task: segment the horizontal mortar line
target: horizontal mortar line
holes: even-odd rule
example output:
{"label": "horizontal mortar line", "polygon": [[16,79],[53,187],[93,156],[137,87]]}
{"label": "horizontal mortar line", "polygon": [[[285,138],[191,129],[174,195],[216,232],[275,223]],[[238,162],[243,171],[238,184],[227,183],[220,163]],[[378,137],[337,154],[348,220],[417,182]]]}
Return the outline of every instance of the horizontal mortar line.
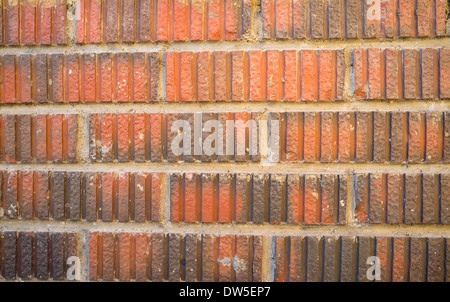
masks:
{"label": "horizontal mortar line", "polygon": [[450,173],[450,164],[443,163],[435,164],[400,164],[378,163],[298,163],[289,162],[279,163],[273,165],[265,165],[261,163],[253,162],[161,162],[101,162],[95,163],[70,163],[64,164],[58,163],[52,164],[47,163],[25,164],[20,163],[14,164],[0,164],[0,170],[13,171],[29,170],[36,171],[56,171],[79,172],[150,172],[173,173],[268,173],[274,174],[295,173],[317,174],[319,173],[328,174],[375,173]]}
{"label": "horizontal mortar line", "polygon": [[4,219],[0,221],[0,231],[39,231],[62,232],[66,231],[81,232],[94,232],[98,231],[105,232],[153,232],[176,233],[221,234],[274,235],[297,235],[320,236],[327,235],[332,236],[347,235],[358,236],[362,235],[383,236],[439,237],[446,237],[450,236],[450,225],[409,225],[369,224],[362,225],[358,224],[338,225],[318,225],[314,226],[279,224],[242,224],[230,223],[226,224],[222,223],[174,223],[168,222],[164,224],[152,222],[145,223],[127,222],[104,222],[100,221],[96,222],[78,221],[58,221],[50,220],[46,221],[38,220],[14,220]]}
{"label": "horizontal mortar line", "polygon": [[447,47],[450,43],[450,37],[438,37],[434,38],[375,39],[333,39],[325,40],[321,39],[309,40],[266,40],[250,41],[246,40],[238,41],[195,41],[151,42],[117,43],[79,44],[57,45],[35,45],[13,46],[0,46],[0,54],[24,54],[67,53],[88,53],[111,52],[115,53],[124,52],[145,52],[168,51],[218,51],[222,50],[226,51],[241,50],[277,50],[300,49],[332,49],[339,48],[343,49],[354,48],[406,48]]}
{"label": "horizontal mortar line", "polygon": [[258,101],[236,102],[169,102],[147,103],[119,103],[115,102],[103,103],[57,103],[5,104],[7,103],[0,104],[0,114],[85,114],[108,113],[183,113],[206,112],[316,112],[348,112],[395,111],[403,112],[416,111],[430,112],[437,111],[446,111],[450,110],[450,100],[416,100],[406,101],[405,100],[392,102],[386,101],[346,101],[326,102],[320,101],[316,102],[310,101],[289,102],[285,101],[267,101],[262,102]]}

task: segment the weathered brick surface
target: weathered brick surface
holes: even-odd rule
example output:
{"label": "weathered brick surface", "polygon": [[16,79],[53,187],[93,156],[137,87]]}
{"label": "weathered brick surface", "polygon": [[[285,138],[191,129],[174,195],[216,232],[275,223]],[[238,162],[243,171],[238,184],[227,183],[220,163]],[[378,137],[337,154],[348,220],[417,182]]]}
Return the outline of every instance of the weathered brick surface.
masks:
{"label": "weathered brick surface", "polygon": [[280,148],[280,160],[291,162],[357,162],[365,163],[369,162],[380,163],[447,163],[450,156],[448,145],[448,112],[378,112],[299,112],[271,113],[271,120],[280,122],[280,142],[284,143]]}
{"label": "weathered brick surface", "polygon": [[89,280],[96,280],[111,281],[115,280],[126,281],[134,280],[139,281],[167,281],[176,282],[185,281],[189,282],[200,281],[226,281],[257,282],[262,280],[262,236],[223,234],[225,235],[185,233],[127,233],[89,232]]}
{"label": "weathered brick surface", "polygon": [[86,221],[102,221],[109,222],[113,221],[126,222],[159,222],[161,218],[161,193],[162,177],[160,173],[139,172],[135,173],[125,172],[74,172],[54,171],[50,172],[44,171],[1,171],[0,178],[1,185],[0,194],[3,198],[3,203],[0,203],[0,207],[6,218],[11,219],[19,218],[24,219]]}
{"label": "weathered brick surface", "polygon": [[[177,162],[193,162],[194,160],[207,162],[216,161],[224,161],[237,162],[249,161],[258,162],[261,158],[259,149],[253,151],[251,136],[255,138],[255,142],[259,141],[258,122],[260,113],[246,113],[181,113],[121,114],[94,114],[89,116],[89,156],[91,161],[96,162]],[[196,153],[196,147],[191,145],[196,137],[195,120],[202,124],[202,116],[207,120],[221,121],[223,128],[223,141],[227,140],[227,130],[230,143],[236,142],[234,146],[227,146],[226,142],[222,144],[222,148],[210,144],[206,145],[205,137],[212,134],[217,142],[220,138],[218,132],[212,129],[208,131],[204,125],[197,136],[205,143],[205,147]],[[215,150],[213,155],[205,153],[206,146],[211,146],[212,150]],[[184,148],[185,152],[178,154],[177,147]],[[227,125],[226,120],[235,123]],[[187,121],[188,125],[184,125],[182,121]],[[226,158],[222,155],[230,155]],[[183,132],[187,133],[185,138]]]}
{"label": "weathered brick surface", "polygon": [[356,184],[355,191],[355,205],[354,214],[359,222],[378,224],[449,224],[449,200],[448,193],[446,193],[450,178],[448,174],[426,174],[410,173],[406,174],[396,173],[371,173],[369,174],[355,174],[355,180]]}
{"label": "weathered brick surface", "polygon": [[271,50],[265,51],[251,50],[253,51],[211,52],[167,52],[166,57],[166,101],[188,102],[195,101],[314,101],[320,100],[324,101],[343,100],[343,94],[345,67],[345,58],[343,50],[304,50],[300,51],[290,50]]}
{"label": "weathered brick surface", "polygon": [[1,267],[0,274],[3,279],[8,280],[63,280],[67,279],[67,270],[68,266],[67,261],[71,256],[79,256],[78,240],[78,234],[70,232],[42,232],[22,231],[18,232],[12,231],[4,231],[0,233],[0,241]]}
{"label": "weathered brick surface", "polygon": [[6,0],[0,3],[0,12],[1,10],[0,22],[2,25],[2,30],[0,34],[0,45],[37,45],[60,44],[65,44],[67,41],[65,32],[67,15],[66,0]]}
{"label": "weathered brick surface", "polygon": [[49,162],[56,163],[69,163],[77,161],[77,149],[78,115],[74,114],[28,115],[14,115],[6,114],[0,116],[0,144],[1,150],[0,161],[4,163],[45,163]]}
{"label": "weathered brick surface", "polygon": [[416,282],[441,282],[448,281],[445,271],[449,269],[449,263],[444,261],[448,254],[445,247],[448,243],[449,238],[402,237],[365,236],[274,236],[275,253],[274,280],[279,281],[302,282],[371,282],[367,277],[371,264],[366,263],[368,256],[375,256],[380,258],[381,278],[380,282],[403,282],[407,281]]}
{"label": "weathered brick surface", "polygon": [[160,56],[156,53],[145,53],[110,53],[64,54],[8,55],[0,56],[0,74],[2,75],[0,103],[54,103],[91,102],[154,102],[158,101],[157,91],[158,87]]}
{"label": "weathered brick surface", "polygon": [[438,48],[400,49],[357,48],[352,51],[352,79],[353,95],[359,99],[444,99],[448,98],[449,94],[448,70],[450,65],[450,51],[446,48]]}
{"label": "weathered brick surface", "polygon": [[251,15],[251,0],[166,0],[159,1],[144,0],[80,0],[81,11],[76,28],[77,32],[76,39],[77,43],[107,43],[161,41],[194,41],[217,40],[242,40],[250,30]]}
{"label": "weathered brick surface", "polygon": [[450,281],[450,247],[447,234],[450,221],[450,97],[449,0],[0,0],[0,280],[67,280],[68,270],[78,269],[66,260],[71,256],[79,256],[83,281],[367,281],[368,257],[378,256],[382,281]]}
{"label": "weathered brick surface", "polygon": [[170,178],[171,196],[171,222],[198,222],[209,223],[213,222],[230,223],[237,223],[304,224],[308,225],[315,224],[344,224],[346,220],[346,206],[348,195],[348,178],[344,175],[331,175],[265,174],[234,174],[224,173],[212,174],[204,173],[200,174],[187,173],[183,174],[172,174]]}
{"label": "weathered brick surface", "polygon": [[429,0],[411,1],[387,0],[383,1],[335,0],[324,1],[320,0],[261,0],[261,6],[263,29],[263,38],[268,39],[349,39],[380,38],[430,37],[447,36],[445,26],[446,16],[444,12],[447,6],[446,1],[437,1]]}

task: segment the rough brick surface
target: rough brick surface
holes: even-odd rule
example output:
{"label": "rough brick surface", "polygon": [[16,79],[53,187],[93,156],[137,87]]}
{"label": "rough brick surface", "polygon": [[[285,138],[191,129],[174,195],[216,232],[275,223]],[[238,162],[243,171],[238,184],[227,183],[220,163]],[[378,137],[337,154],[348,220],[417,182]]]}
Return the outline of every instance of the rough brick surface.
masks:
{"label": "rough brick surface", "polygon": [[368,174],[359,174],[355,175],[356,180],[355,203],[355,215],[359,222],[378,224],[449,224],[449,210],[447,189],[449,176],[448,174],[419,174],[415,173],[401,174],[393,174],[372,173]]}
{"label": "rough brick surface", "polygon": [[[450,281],[450,246],[447,238],[450,221],[450,31],[449,0],[0,0],[0,280],[73,280],[76,276],[82,281],[371,281],[367,273],[372,264],[380,266],[380,281],[399,282]],[[74,270],[79,259],[80,274],[66,275]]]}
{"label": "rough brick surface", "polygon": [[263,29],[263,38],[268,39],[345,39],[425,37],[447,36],[445,25],[446,17],[444,13],[447,3],[443,1],[424,0],[416,1],[387,0],[383,1],[335,0],[324,1],[320,0],[261,0],[261,6]]}
{"label": "rough brick surface", "polygon": [[69,266],[66,261],[71,257],[79,255],[78,242],[78,234],[70,232],[40,232],[22,231],[18,232],[12,231],[4,231],[0,233],[0,237],[1,270],[0,275],[7,280],[65,280],[67,277],[67,270]]}
{"label": "rough brick surface", "polygon": [[448,252],[445,248],[449,238],[401,237],[363,236],[276,236],[274,240],[275,252],[274,280],[297,282],[301,281],[316,282],[345,282],[370,281],[366,275],[371,273],[369,269],[371,265],[366,263],[367,256],[375,256],[380,259],[381,277],[381,282],[403,282],[407,281],[416,282],[441,282],[448,280],[443,271],[449,268],[445,260]]}
{"label": "rough brick surface", "polygon": [[76,114],[66,115],[61,114],[41,115],[8,115],[0,115],[0,144],[2,152],[0,161],[6,163],[45,163],[49,162],[58,163],[62,162],[68,163],[77,161],[77,135],[78,123]]}
{"label": "rough brick surface", "polygon": [[[343,100],[343,93],[345,66],[344,50],[311,50],[295,51],[291,50],[281,51],[260,51],[207,52],[167,52],[166,57],[166,97],[167,101],[263,101],[322,101]],[[226,88],[232,85],[232,89]]]}
{"label": "rough brick surface", "polygon": [[115,173],[101,172],[74,172],[54,171],[50,172],[42,171],[1,171],[1,186],[0,195],[4,197],[3,202],[0,206],[6,218],[10,219],[19,218],[25,219],[87,221],[95,221],[146,222],[150,221],[159,222],[161,218],[161,174],[141,172],[136,173],[122,172]]}
{"label": "rough brick surface", "polygon": [[256,282],[262,280],[262,237],[249,235],[232,235],[161,233],[124,233],[90,232],[89,237],[89,280],[96,280],[111,281],[115,280],[126,281],[134,280],[139,281],[168,281],[175,282],[186,281],[190,282],[199,281],[227,281]]}
{"label": "rough brick surface", "polygon": [[172,174],[170,178],[171,196],[171,222],[193,222],[252,223],[259,224],[263,223],[278,224],[284,223],[291,224],[343,224],[346,220],[346,208],[348,185],[347,177],[342,175],[314,175],[280,174],[187,174]]}
{"label": "rough brick surface", "polygon": [[161,41],[194,41],[217,40],[238,40],[243,39],[250,29],[251,15],[251,0],[164,0],[160,1],[144,0],[80,0],[81,8],[80,17],[77,21],[77,34],[76,39],[77,43],[134,42]]}
{"label": "rough brick surface", "polygon": [[448,145],[447,124],[448,112],[378,112],[301,112],[271,113],[271,120],[280,122],[280,142],[284,143],[280,148],[280,160],[291,162],[338,162],[411,163],[433,163],[448,162],[448,148],[444,147]]}
{"label": "rough brick surface", "polygon": [[64,44],[67,42],[65,33],[67,14],[66,0],[5,0],[0,5],[1,14],[0,21],[2,25],[2,32],[0,35],[0,45],[35,45]]}

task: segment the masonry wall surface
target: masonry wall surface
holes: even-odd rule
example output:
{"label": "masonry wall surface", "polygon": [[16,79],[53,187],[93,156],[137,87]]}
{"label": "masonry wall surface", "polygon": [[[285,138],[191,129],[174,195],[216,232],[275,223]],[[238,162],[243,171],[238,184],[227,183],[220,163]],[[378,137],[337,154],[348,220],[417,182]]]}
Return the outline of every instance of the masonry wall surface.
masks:
{"label": "masonry wall surface", "polygon": [[[376,255],[380,260],[382,281],[450,281],[450,43],[449,0],[0,0],[0,280],[67,280],[75,255],[80,261],[81,281],[367,281],[368,258]],[[232,129],[231,144],[214,133],[216,152],[221,146],[231,153],[174,154],[171,144],[180,134],[171,130],[175,122],[182,119],[193,125],[189,133],[206,142],[214,132],[203,124],[213,119],[215,131],[221,122],[224,132],[231,130],[225,121],[257,121],[246,130]],[[278,136],[279,161],[268,164],[267,146],[273,143]],[[280,123],[277,132],[252,130],[265,121]]]}

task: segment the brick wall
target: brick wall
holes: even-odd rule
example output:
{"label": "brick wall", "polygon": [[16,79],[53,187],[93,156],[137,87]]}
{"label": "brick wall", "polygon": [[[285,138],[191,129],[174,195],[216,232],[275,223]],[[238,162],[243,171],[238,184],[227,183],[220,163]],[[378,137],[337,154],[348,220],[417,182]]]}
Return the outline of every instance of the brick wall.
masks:
{"label": "brick wall", "polygon": [[[0,245],[0,279],[5,280],[69,280],[67,272],[72,266],[71,256],[79,257],[82,281],[367,281],[368,257],[377,256],[381,264],[381,281],[450,281],[450,43],[449,0],[0,0]],[[214,152],[174,153],[173,141],[180,138],[180,131],[172,131],[178,119],[186,121],[193,127],[181,136],[185,147],[196,149],[195,139],[205,142],[214,138]],[[253,132],[261,123],[276,122],[279,127]],[[277,147],[279,159],[268,164],[268,150]],[[224,121],[250,122],[242,131]],[[231,142],[216,133],[221,123],[223,132],[232,133]]]}

